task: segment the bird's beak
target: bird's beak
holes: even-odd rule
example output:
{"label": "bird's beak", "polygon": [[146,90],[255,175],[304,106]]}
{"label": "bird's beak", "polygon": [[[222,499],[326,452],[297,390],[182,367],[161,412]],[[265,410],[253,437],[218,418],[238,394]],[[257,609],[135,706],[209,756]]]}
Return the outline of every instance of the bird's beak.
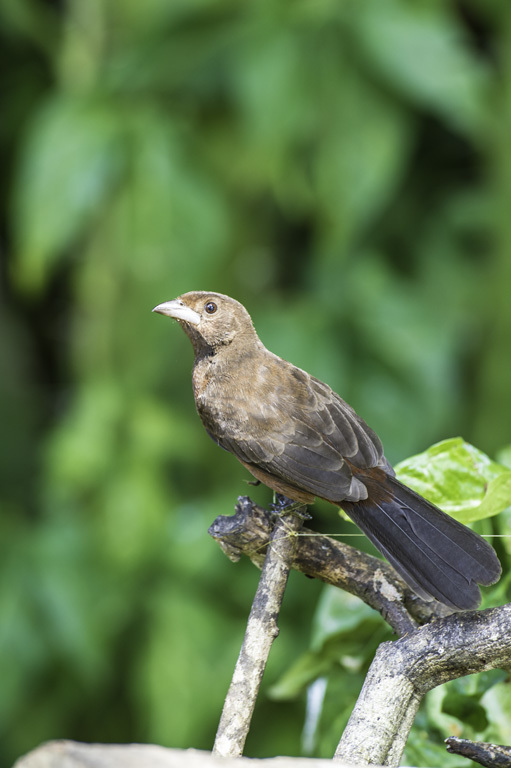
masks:
{"label": "bird's beak", "polygon": [[201,315],[192,309],[179,299],[165,302],[156,306],[152,311],[164,315],[189,323],[196,326],[200,323]]}

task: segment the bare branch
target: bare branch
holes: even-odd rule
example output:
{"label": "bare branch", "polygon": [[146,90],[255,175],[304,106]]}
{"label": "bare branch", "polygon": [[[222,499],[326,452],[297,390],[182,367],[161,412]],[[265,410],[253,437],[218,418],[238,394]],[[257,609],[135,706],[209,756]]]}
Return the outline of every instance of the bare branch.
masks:
{"label": "bare branch", "polygon": [[272,644],[279,632],[277,623],[281,605],[297,541],[297,533],[303,522],[299,516],[283,514],[277,517],[266,554],[260,580],[252,606],[243,643],[223,709],[212,754],[224,757],[238,757],[242,755],[262,677]]}
{"label": "bare branch", "polygon": [[507,668],[511,666],[511,604],[497,608],[459,613],[422,627],[412,634],[390,643],[384,643],[379,647],[370,668],[360,695],[337,749],[335,757],[352,763],[398,765],[409,731],[422,696],[432,688],[455,678],[495,668]]}
{"label": "bare branch", "polygon": [[478,763],[488,768],[511,768],[511,746],[506,746],[483,742],[475,742],[468,740],[455,737],[446,738],[447,751],[451,753],[458,754]]}
{"label": "bare branch", "polygon": [[[493,668],[511,667],[511,605],[488,610],[454,613],[436,601],[427,602],[415,595],[401,580],[388,564],[331,538],[303,529],[293,537],[292,567],[356,595],[377,610],[401,637],[397,641],[382,644],[377,651],[357,703],[336,751],[335,759],[357,764],[397,766],[422,697],[431,689],[454,678]],[[254,504],[246,497],[240,497],[234,517],[218,517],[209,530],[231,559],[236,560],[244,553],[257,564],[261,565],[268,543],[273,520],[273,514]],[[432,622],[419,628],[416,623]]]}
{"label": "bare branch", "polygon": [[[330,537],[316,534],[309,529],[303,528],[299,535],[292,567],[308,575],[343,589],[357,596],[380,613],[398,635],[402,636],[415,630],[418,624],[451,614],[451,610],[434,600],[428,602],[417,596],[400,578],[389,564]],[[239,497],[235,514],[231,516],[219,516],[210,527],[209,534],[217,540],[229,558],[236,561],[243,554],[249,556],[256,565],[261,566],[272,529],[273,520],[272,513],[255,504],[247,497]]]}

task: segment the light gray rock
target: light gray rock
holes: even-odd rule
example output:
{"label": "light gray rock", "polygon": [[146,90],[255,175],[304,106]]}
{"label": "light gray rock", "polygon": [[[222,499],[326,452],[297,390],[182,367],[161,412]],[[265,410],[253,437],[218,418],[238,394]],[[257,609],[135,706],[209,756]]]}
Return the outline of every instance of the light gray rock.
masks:
{"label": "light gray rock", "polygon": [[333,768],[350,768],[349,764],[328,760],[285,757],[278,757],[261,760],[249,758],[221,758],[204,751],[171,749],[155,745],[137,744],[118,745],[114,744],[87,744],[66,740],[49,742],[42,745],[17,761],[14,768],[328,768]]}

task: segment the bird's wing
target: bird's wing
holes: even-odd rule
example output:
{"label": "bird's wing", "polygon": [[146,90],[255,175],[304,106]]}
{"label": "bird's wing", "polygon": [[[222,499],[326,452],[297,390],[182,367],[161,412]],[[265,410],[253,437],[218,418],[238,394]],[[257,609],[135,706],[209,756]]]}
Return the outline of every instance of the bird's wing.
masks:
{"label": "bird's wing", "polygon": [[351,408],[324,383],[293,367],[293,375],[298,384],[292,390],[296,398],[283,398],[280,392],[268,405],[268,416],[263,427],[252,434],[246,429],[240,430],[235,436],[223,437],[221,443],[247,465],[254,466],[316,496],[336,502],[346,499],[354,501],[368,497],[364,484],[353,473],[350,464],[360,469],[381,466],[389,471],[379,438]]}

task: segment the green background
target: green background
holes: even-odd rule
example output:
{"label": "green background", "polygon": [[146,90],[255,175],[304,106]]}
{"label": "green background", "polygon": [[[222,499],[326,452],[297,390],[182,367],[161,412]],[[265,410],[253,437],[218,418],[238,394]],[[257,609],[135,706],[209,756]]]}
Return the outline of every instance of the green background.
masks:
{"label": "green background", "polygon": [[[0,0],[2,203],[0,341],[0,762],[3,767],[44,739],[65,737],[94,741],[150,741],[177,747],[210,748],[258,576],[250,562],[230,563],[206,533],[217,514],[230,514],[237,496],[248,492],[246,471],[206,437],[194,410],[190,377],[193,351],[176,323],[151,314],[151,307],[191,289],[214,290],[233,295],[246,305],[266,346],[329,383],[378,431],[392,463],[458,433],[492,457],[511,442],[511,10],[508,0],[254,0],[247,2],[200,0]],[[248,755],[299,754],[305,698],[269,699],[268,688],[308,647],[321,585],[292,573],[275,646],[247,747]],[[360,681],[344,671],[334,710],[349,710]],[[314,523],[330,533],[343,530],[334,508],[317,504]],[[258,502],[269,503],[269,491],[249,488]],[[379,635],[364,613],[361,622],[373,640]]]}

